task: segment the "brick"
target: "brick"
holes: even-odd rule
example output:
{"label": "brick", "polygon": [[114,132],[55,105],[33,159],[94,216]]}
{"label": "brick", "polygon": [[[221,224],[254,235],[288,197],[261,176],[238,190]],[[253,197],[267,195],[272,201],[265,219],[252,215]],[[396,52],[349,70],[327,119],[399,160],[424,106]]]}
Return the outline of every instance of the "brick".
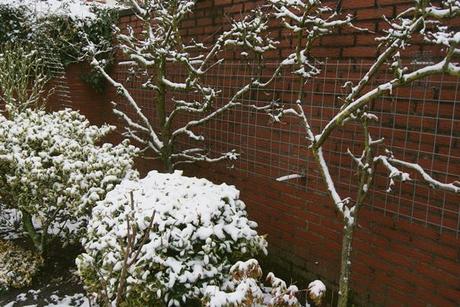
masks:
{"label": "brick", "polygon": [[413,1],[411,0],[376,0],[377,4],[377,6],[394,5],[409,3],[413,3]]}
{"label": "brick", "polygon": [[229,14],[238,13],[243,13],[244,9],[244,8],[243,4],[234,4],[234,5],[227,7],[224,8],[224,13],[231,13]]}
{"label": "brick", "polygon": [[213,22],[211,18],[207,17],[206,18],[202,18],[196,19],[196,25],[199,26],[204,26],[211,25]]}
{"label": "brick", "polygon": [[414,247],[410,244],[392,244],[390,248],[394,253],[411,258],[412,259],[417,263],[418,263],[422,261],[428,263],[432,263],[433,259],[433,254],[421,250]]}
{"label": "brick", "polygon": [[[434,264],[437,267],[444,270],[445,271],[451,273],[456,273],[454,272],[460,273],[460,260],[455,260],[447,259],[439,257],[435,257]],[[460,277],[459,279],[459,284],[460,282]]]}
{"label": "brick", "polygon": [[[459,275],[455,276],[429,264],[423,263],[423,262],[418,265],[417,269],[419,273],[423,275],[425,278],[429,278],[433,280],[439,284],[439,285],[444,287],[451,288],[452,286],[457,287],[459,281],[458,276]],[[456,274],[456,272],[451,272],[452,274]]]}
{"label": "brick", "polygon": [[410,233],[415,233],[418,235],[434,240],[438,240],[440,236],[440,235],[438,231],[432,228],[412,223],[408,221],[401,221],[395,226],[402,231],[404,231]]}
{"label": "brick", "polygon": [[458,250],[454,248],[446,246],[442,246],[432,241],[423,238],[415,237],[413,241],[414,246],[423,250],[434,253],[436,255],[449,259],[454,259],[456,258],[458,254]]}
{"label": "brick", "polygon": [[321,39],[321,46],[334,46],[332,47],[339,46],[353,46],[355,43],[355,37],[352,35],[328,35],[330,36],[326,36]]}
{"label": "brick", "polygon": [[342,56],[346,58],[352,57],[361,58],[373,58],[375,57],[377,52],[376,48],[370,47],[358,46],[360,47],[355,47],[345,48],[342,53]]}
{"label": "brick", "polygon": [[428,278],[420,278],[420,274],[418,272],[416,268],[413,270],[409,270],[406,268],[401,268],[397,270],[396,270],[394,275],[394,279],[401,279],[405,281],[418,288],[424,289],[427,291],[429,291],[436,288],[437,282]]}
{"label": "brick", "polygon": [[356,35],[356,45],[359,46],[368,46],[370,45],[375,46],[379,44],[380,43],[375,40],[375,36],[367,34],[360,34]]}
{"label": "brick", "polygon": [[454,289],[446,287],[439,287],[437,291],[439,296],[443,298],[443,299],[450,300],[449,304],[444,306],[447,306],[451,304],[458,304],[458,302],[460,302],[460,288]]}
{"label": "brick", "polygon": [[365,8],[372,7],[375,5],[374,0],[343,0],[342,3],[342,8],[345,9],[350,9]]}
{"label": "brick", "polygon": [[384,16],[391,18],[393,15],[393,7],[382,7],[384,8],[380,8],[362,9],[357,11],[356,15],[356,19],[359,20],[380,19]]}
{"label": "brick", "polygon": [[454,302],[440,295],[435,295],[434,296],[433,291],[429,291],[421,289],[420,289],[416,292],[416,296],[424,302],[424,306],[435,306],[450,307],[454,307],[458,306],[458,301]]}
{"label": "brick", "polygon": [[405,287],[400,281],[396,279],[397,280],[392,280],[391,286],[389,288],[387,293],[386,300],[390,302],[398,302],[398,305],[403,306],[417,306],[415,305],[414,305],[414,301],[415,295],[413,289]]}
{"label": "brick", "polygon": [[204,9],[209,8],[213,6],[213,2],[211,1],[198,1],[195,6],[196,6],[196,9]]}
{"label": "brick", "polygon": [[217,6],[227,5],[232,4],[232,0],[214,0],[214,5]]}
{"label": "brick", "polygon": [[[340,48],[324,47],[317,47],[312,50],[312,55],[318,57],[327,57],[338,58],[340,55],[341,50]],[[286,52],[285,53],[283,49],[283,52],[286,56],[292,53],[292,50],[290,50]]]}

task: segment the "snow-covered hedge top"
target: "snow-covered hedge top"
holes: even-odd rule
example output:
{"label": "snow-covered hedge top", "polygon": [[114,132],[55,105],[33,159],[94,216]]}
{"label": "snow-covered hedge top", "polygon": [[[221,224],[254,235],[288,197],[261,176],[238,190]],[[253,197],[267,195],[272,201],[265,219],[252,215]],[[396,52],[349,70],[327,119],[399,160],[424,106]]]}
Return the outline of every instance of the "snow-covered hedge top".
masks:
{"label": "snow-covered hedge top", "polygon": [[[91,228],[97,229],[100,235],[104,230],[108,240],[113,235],[125,234],[126,228],[126,223],[116,223],[109,217],[128,201],[127,195],[133,190],[136,212],[136,220],[145,220],[143,228],[147,227],[149,218],[155,209],[155,217],[154,222],[159,232],[171,226],[177,227],[173,237],[169,244],[170,246],[181,250],[195,240],[206,240],[212,237],[223,239],[230,237],[234,241],[243,238],[250,238],[258,234],[254,229],[258,224],[248,221],[244,210],[245,206],[243,202],[239,200],[239,191],[234,187],[226,184],[216,185],[206,179],[182,176],[182,171],[176,171],[172,174],[166,174],[152,171],[139,182],[126,179],[112,191],[108,193],[106,199],[94,208],[93,214],[97,217],[102,217],[99,221],[93,220]],[[150,243],[155,248],[162,243],[160,238],[156,238],[160,241]],[[144,255],[149,258],[156,255]],[[130,207],[122,207],[126,210]],[[89,247],[97,247],[90,244]],[[119,204],[113,207],[112,204]]]}
{"label": "snow-covered hedge top", "polygon": [[[132,226],[136,229],[136,247],[141,242],[146,230],[150,230],[149,239],[142,245],[139,256],[129,270],[128,285],[128,296],[145,298],[152,295],[170,305],[177,305],[191,298],[200,297],[207,285],[219,285],[224,282],[229,268],[237,260],[246,259],[260,252],[266,252],[266,241],[255,231],[256,223],[248,220],[244,204],[239,198],[239,192],[235,187],[224,184],[216,185],[207,180],[182,176],[181,172],[177,171],[172,174],[164,174],[153,171],[139,181],[125,180],[106,196],[93,210],[93,216],[89,224],[88,237],[83,243],[86,252],[77,262],[86,284],[100,285],[97,281],[91,281],[95,272],[109,282],[107,293],[114,294],[119,273],[122,267],[127,239],[133,233]],[[153,228],[149,229],[150,221],[154,214]],[[96,293],[101,289],[87,289]],[[99,269],[94,271],[91,267]]]}
{"label": "snow-covered hedge top", "polygon": [[66,16],[76,20],[91,20],[96,18],[96,16],[91,9],[96,6],[103,7],[109,7],[108,5],[95,2],[87,2],[83,0],[0,0],[0,5],[5,5],[14,8],[19,8],[27,10],[30,18],[37,19],[53,16]]}

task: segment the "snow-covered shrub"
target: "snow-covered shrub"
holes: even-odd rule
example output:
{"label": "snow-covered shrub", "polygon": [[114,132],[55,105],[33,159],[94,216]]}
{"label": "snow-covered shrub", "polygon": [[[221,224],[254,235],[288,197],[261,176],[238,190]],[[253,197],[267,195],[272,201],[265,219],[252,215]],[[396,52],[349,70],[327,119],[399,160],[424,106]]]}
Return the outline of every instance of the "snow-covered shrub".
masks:
{"label": "snow-covered shrub", "polygon": [[[125,303],[138,306],[157,303],[177,306],[191,299],[202,297],[205,288],[210,285],[221,286],[227,278],[227,273],[232,264],[239,260],[247,259],[261,252],[266,253],[266,240],[255,231],[257,224],[248,219],[244,204],[239,198],[239,190],[225,184],[216,185],[205,179],[185,177],[178,171],[171,174],[163,174],[153,171],[139,181],[125,180],[112,191],[93,210],[93,215],[88,228],[87,237],[82,241],[86,252],[77,258],[78,271],[84,282],[89,293],[95,295],[99,301],[104,301],[104,296],[111,303],[125,299]],[[120,289],[120,283],[126,283],[125,289]]]}
{"label": "snow-covered shrub", "polygon": [[[238,262],[230,268],[231,280],[224,285],[224,287],[212,286],[208,286],[205,291],[205,297],[203,300],[203,305],[210,307],[239,306],[248,306],[261,305],[263,304],[265,295],[258,280],[262,277],[262,271],[256,259],[251,259],[245,262]],[[224,288],[223,291],[219,289]]]}
{"label": "snow-covered shrub", "polygon": [[5,110],[8,117],[12,117],[28,108],[39,109],[44,107],[48,96],[52,92],[45,90],[49,79],[46,75],[44,67],[44,59],[31,46],[20,44],[6,44],[0,47],[0,103],[4,104]]}
{"label": "snow-covered shrub", "polygon": [[[266,278],[266,286],[260,280],[262,276],[262,270],[257,260],[251,259],[244,262],[240,261],[234,264],[230,269],[231,280],[224,287],[208,286],[205,292],[204,305],[208,307],[264,306],[273,307],[290,307],[288,306],[300,307],[301,305],[296,295],[300,290],[294,285],[287,286],[286,282],[279,278],[270,272]],[[319,305],[326,289],[323,283],[318,280],[311,282],[306,290],[310,299],[314,300],[315,305]]]}
{"label": "snow-covered shrub", "polygon": [[99,200],[104,199],[106,193],[111,190],[128,174],[132,173],[133,156],[138,151],[126,141],[116,146],[109,144],[98,145],[95,143],[114,129],[110,126],[99,127],[90,125],[86,118],[77,112],[68,109],[52,113],[30,110],[20,113],[10,120],[0,115],[0,201],[8,208],[21,211],[23,227],[39,252],[43,252],[46,246],[48,235],[51,231],[65,234],[71,223],[73,233],[77,233],[93,205]]}
{"label": "snow-covered shrub", "polygon": [[11,241],[0,240],[0,293],[9,288],[21,288],[30,285],[34,276],[43,264],[43,258],[39,255],[32,252],[33,251],[26,250],[10,242]]}
{"label": "snow-covered shrub", "polygon": [[315,304],[319,306],[321,305],[323,299],[326,294],[326,287],[323,282],[319,280],[315,280],[309,284],[307,289],[308,291],[308,296],[311,301]]}

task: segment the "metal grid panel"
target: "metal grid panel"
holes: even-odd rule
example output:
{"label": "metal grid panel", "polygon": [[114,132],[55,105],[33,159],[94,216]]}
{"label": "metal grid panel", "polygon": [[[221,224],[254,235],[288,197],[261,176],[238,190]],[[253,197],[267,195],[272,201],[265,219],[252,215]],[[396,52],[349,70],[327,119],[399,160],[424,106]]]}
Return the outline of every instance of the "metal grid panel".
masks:
{"label": "metal grid panel", "polygon": [[[373,138],[385,137],[385,143],[394,153],[397,158],[421,164],[436,179],[446,182],[460,180],[460,107],[457,101],[459,80],[446,76],[436,76],[414,83],[407,87],[394,90],[391,96],[378,99],[371,104],[371,109],[381,120],[371,128]],[[206,136],[205,145],[215,155],[235,148],[241,155],[233,167],[253,175],[275,178],[292,173],[303,173],[307,178],[285,182],[308,191],[323,187],[317,168],[308,150],[303,130],[297,119],[288,117],[280,124],[271,124],[267,115],[240,106],[223,114],[197,130]],[[375,187],[371,193],[367,205],[371,208],[393,216],[437,227],[442,231],[454,232],[458,237],[460,230],[459,197],[453,194],[432,190],[419,181],[397,184],[391,193],[386,193],[387,175],[381,169],[375,180]],[[357,82],[371,63],[339,60],[331,61],[326,59],[322,64],[322,74],[305,85],[304,108],[317,134],[338,110],[341,104],[339,99],[347,92],[342,86],[347,81]],[[353,163],[346,153],[347,147],[356,154],[362,151],[362,138],[359,125],[351,123],[333,133],[324,150],[339,191],[344,196],[354,196],[356,189]],[[222,91],[215,105],[223,104],[243,85],[249,81],[256,67],[244,62],[227,62],[214,68],[202,81]],[[287,106],[296,100],[299,84],[293,75],[286,71],[267,89],[253,90],[240,100],[244,103],[262,105],[275,99]],[[151,118],[155,115],[149,91],[136,90],[135,96]],[[186,73],[178,67],[170,67],[170,79],[180,80]],[[276,64],[266,64],[263,70],[267,77],[275,69]],[[373,83],[380,83],[392,77],[384,71]],[[194,141],[182,139],[182,146],[198,145]],[[116,77],[122,81],[126,76],[126,72],[118,71]],[[189,120],[192,116],[186,115],[181,118],[182,123]],[[134,83],[128,87],[136,88]]]}

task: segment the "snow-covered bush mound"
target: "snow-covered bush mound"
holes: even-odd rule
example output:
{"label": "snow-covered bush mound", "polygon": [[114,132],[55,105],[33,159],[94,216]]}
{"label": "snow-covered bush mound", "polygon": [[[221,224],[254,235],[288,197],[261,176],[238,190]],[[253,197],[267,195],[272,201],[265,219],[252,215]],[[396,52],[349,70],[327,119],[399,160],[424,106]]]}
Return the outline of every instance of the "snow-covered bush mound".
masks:
{"label": "snow-covered bush mound", "polygon": [[[239,198],[239,192],[235,187],[224,184],[216,185],[205,179],[184,177],[178,170],[172,174],[163,174],[153,171],[139,181],[125,180],[112,191],[93,210],[93,215],[88,228],[87,238],[82,241],[86,252],[77,258],[77,267],[89,293],[96,295],[99,301],[113,302],[122,295],[128,303],[138,306],[155,302],[178,306],[190,299],[202,297],[205,288],[209,285],[221,286],[226,280],[229,268],[238,260],[247,259],[261,252],[266,253],[266,240],[255,231],[257,224],[248,219],[244,204]],[[126,289],[119,290],[121,283],[126,283]]]}
{"label": "snow-covered bush mound", "polygon": [[43,259],[38,255],[32,252],[24,249],[8,241],[2,240],[0,238],[0,293],[9,289],[10,288],[21,288],[30,285],[34,276],[43,264]]}
{"label": "snow-covered bush mound", "polygon": [[30,110],[17,114],[11,121],[0,115],[0,200],[7,208],[20,210],[22,217],[23,226],[39,251],[43,251],[46,244],[46,235],[51,229],[61,230],[71,222],[81,222],[98,200],[104,199],[106,194],[128,174],[132,174],[133,157],[138,150],[126,141],[116,146],[110,144],[96,145],[98,141],[115,128],[110,126],[94,127],[78,112],[67,109],[62,111],[51,113]]}

